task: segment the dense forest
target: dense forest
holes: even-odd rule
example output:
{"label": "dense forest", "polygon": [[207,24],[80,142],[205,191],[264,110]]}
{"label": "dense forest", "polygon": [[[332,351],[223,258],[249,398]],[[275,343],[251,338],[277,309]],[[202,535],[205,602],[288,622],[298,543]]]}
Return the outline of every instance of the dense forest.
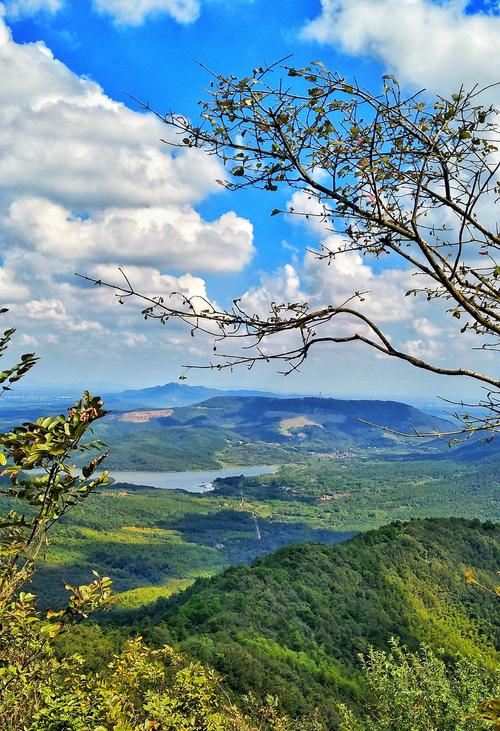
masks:
{"label": "dense forest", "polygon": [[465,582],[467,570],[472,569],[484,585],[494,585],[500,545],[500,531],[497,525],[457,519],[437,519],[395,523],[336,546],[306,545],[291,546],[256,561],[249,568],[235,567],[212,579],[197,581],[192,588],[167,600],[161,600],[147,613],[136,612],[132,623],[151,640],[168,640],[221,672],[229,686],[240,696],[252,690],[262,701],[269,692],[279,697],[284,708],[293,716],[319,707],[323,718],[335,719],[338,699],[344,699],[355,706],[362,700],[365,690],[358,659],[359,653],[366,655],[371,647],[386,650],[392,636],[414,651],[424,642],[452,663],[460,656],[483,662],[491,670],[496,666],[500,629],[496,597]]}

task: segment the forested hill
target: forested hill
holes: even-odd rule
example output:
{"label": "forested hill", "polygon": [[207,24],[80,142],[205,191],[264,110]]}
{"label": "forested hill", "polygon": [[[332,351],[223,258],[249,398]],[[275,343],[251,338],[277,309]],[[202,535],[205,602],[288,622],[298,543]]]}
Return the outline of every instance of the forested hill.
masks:
{"label": "forested hill", "polygon": [[448,431],[451,426],[449,422],[421,411],[409,405],[393,401],[367,400],[353,400],[307,397],[298,398],[240,397],[214,397],[196,405],[176,408],[171,416],[162,420],[163,424],[230,429],[246,437],[266,441],[289,441],[293,436],[328,442],[333,439],[337,445],[343,441],[361,443],[387,443],[387,433],[376,427],[372,427],[360,420],[367,421],[406,433],[412,433],[415,428],[418,432]]}
{"label": "forested hill", "polygon": [[[174,406],[177,398],[198,400],[205,397],[207,389],[192,386],[189,392],[171,388],[172,384],[128,393],[116,400],[105,398],[105,407],[112,410],[97,427],[96,433],[111,449],[106,463],[108,469],[155,470],[170,470],[209,469],[228,464],[242,465],[286,462],[310,453],[329,454],[334,452],[377,448],[396,458],[402,457],[398,449],[431,457],[449,452],[446,440],[432,438],[424,440],[404,439],[366,422],[387,427],[403,434],[448,432],[454,428],[451,423],[406,404],[394,401],[368,400],[347,400],[330,398],[257,396],[247,391],[245,396],[218,396],[187,406]],[[40,412],[38,403],[28,404],[24,403],[3,408],[0,418],[3,428],[9,428],[19,420],[36,418]],[[62,404],[58,402],[48,409],[48,413],[60,413]]]}
{"label": "forested hill", "polygon": [[251,567],[233,567],[214,579],[198,581],[191,589],[158,606],[151,619],[140,618],[141,631],[152,621],[152,631],[182,645],[184,649],[220,670],[237,694],[251,690],[263,698],[268,692],[278,696],[288,711],[297,714],[318,705],[327,718],[333,711],[334,697],[356,698],[360,691],[356,654],[365,652],[370,645],[385,649],[391,636],[398,636],[413,649],[422,641],[452,657],[458,652],[492,662],[499,637],[497,598],[464,580],[469,567],[489,587],[495,583],[500,545],[500,525],[453,519],[415,520],[405,524],[397,523],[360,535],[342,545],[294,545],[255,561]]}

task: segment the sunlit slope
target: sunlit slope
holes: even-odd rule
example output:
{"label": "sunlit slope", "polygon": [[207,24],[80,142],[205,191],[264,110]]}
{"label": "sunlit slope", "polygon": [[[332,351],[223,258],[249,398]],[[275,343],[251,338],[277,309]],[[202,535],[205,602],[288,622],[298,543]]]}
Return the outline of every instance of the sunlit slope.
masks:
{"label": "sunlit slope", "polygon": [[188,651],[216,667],[239,694],[251,690],[261,697],[270,692],[279,696],[288,710],[294,713],[319,705],[325,713],[331,712],[335,696],[345,695],[354,699],[359,691],[356,656],[372,645],[385,648],[390,636],[398,636],[412,648],[424,641],[435,648],[443,648],[449,658],[460,652],[493,663],[500,632],[496,597],[466,582],[465,573],[470,567],[486,585],[494,586],[500,551],[500,526],[459,519],[432,519],[388,526],[335,546],[317,545],[291,546],[256,561],[251,567],[236,567],[215,578],[201,582],[157,608],[155,620]]}

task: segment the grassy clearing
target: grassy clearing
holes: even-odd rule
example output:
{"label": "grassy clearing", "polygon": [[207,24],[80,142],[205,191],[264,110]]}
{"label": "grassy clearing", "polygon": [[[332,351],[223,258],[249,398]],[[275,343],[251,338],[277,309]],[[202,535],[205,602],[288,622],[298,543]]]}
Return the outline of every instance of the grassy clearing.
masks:
{"label": "grassy clearing", "polygon": [[160,598],[168,597],[176,593],[184,590],[192,584],[195,579],[187,579],[169,578],[160,585],[152,586],[144,586],[117,594],[114,601],[114,606],[119,610],[131,610],[150,605]]}
{"label": "grassy clearing", "polygon": [[290,430],[300,428],[306,426],[315,426],[323,428],[322,425],[304,416],[299,416],[291,418],[282,419],[280,423],[279,428],[280,433],[287,437],[292,435]]}

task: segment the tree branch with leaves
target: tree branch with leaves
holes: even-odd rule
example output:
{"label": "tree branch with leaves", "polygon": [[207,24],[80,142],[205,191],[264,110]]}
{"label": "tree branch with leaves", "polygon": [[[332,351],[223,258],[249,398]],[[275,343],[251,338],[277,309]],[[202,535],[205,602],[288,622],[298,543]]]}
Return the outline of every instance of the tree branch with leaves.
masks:
{"label": "tree branch with leaves", "polygon": [[[228,179],[217,181],[229,190],[301,191],[312,204],[305,211],[290,206],[272,209],[272,215],[284,214],[314,219],[335,234],[333,247],[327,240],[314,254],[327,265],[350,251],[405,268],[416,280],[405,296],[423,297],[430,303],[439,299],[448,315],[461,322],[460,333],[476,335],[478,350],[498,352],[500,343],[500,265],[498,261],[500,234],[492,215],[500,193],[498,144],[500,131],[496,109],[483,105],[489,89],[458,90],[449,100],[420,93],[405,97],[394,77],[386,74],[381,92],[373,93],[329,70],[319,61],[298,70],[284,61],[256,70],[246,79],[212,73],[207,98],[199,102],[202,111],[198,123],[175,113],[157,115],[179,138],[166,144],[199,148],[220,159],[228,171]],[[366,314],[362,305],[366,292],[356,291],[346,300],[315,309],[306,303],[272,302],[266,315],[249,312],[237,298],[227,310],[199,297],[166,296],[149,297],[135,289],[127,278],[119,284],[88,279],[114,288],[120,300],[137,296],[145,303],[144,316],[166,323],[171,317],[186,322],[192,329],[213,335],[215,356],[207,367],[219,369],[274,360],[282,362],[284,374],[299,368],[316,344],[360,342],[382,354],[438,375],[468,377],[485,388],[485,397],[460,417],[460,432],[497,431],[500,425],[499,373],[489,373],[459,365],[447,367],[395,345],[381,323]],[[300,340],[294,348],[273,350],[268,344],[279,333],[297,332]],[[243,353],[219,353],[219,342],[237,338],[246,343]],[[349,322],[351,333],[336,334],[336,324]]]}
{"label": "tree branch with leaves", "polygon": [[[35,569],[35,563],[43,547],[47,545],[49,529],[73,507],[107,481],[107,473],[95,474],[106,453],[102,451],[78,472],[70,463],[75,454],[103,447],[99,440],[84,440],[93,422],[105,415],[101,399],[86,393],[65,415],[51,416],[24,423],[0,435],[1,493],[13,507],[0,516],[0,723],[3,728],[21,729],[40,705],[57,665],[50,642],[55,636],[92,612],[105,606],[111,595],[111,580],[95,573],[91,584],[74,587],[68,585],[69,599],[66,607],[57,611],[48,611],[44,619],[39,616],[36,605],[36,597],[26,589]],[[24,354],[19,362],[0,373],[0,388],[3,395],[36,364],[37,358],[32,354]],[[4,355],[14,334],[15,329],[7,329],[0,338],[0,356]]]}

